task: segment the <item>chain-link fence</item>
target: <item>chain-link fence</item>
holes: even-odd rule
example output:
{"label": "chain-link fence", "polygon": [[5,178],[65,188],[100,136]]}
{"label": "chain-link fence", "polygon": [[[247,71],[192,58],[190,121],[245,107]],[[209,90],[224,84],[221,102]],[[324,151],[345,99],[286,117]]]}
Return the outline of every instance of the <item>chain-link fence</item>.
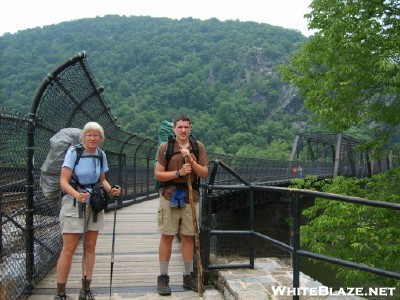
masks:
{"label": "chain-link fence", "polygon": [[2,116],[0,126],[0,161],[0,215],[1,219],[0,228],[0,279],[0,295],[1,299],[15,299],[15,293],[21,293],[25,288],[26,251],[25,242],[26,233],[25,228],[25,204],[26,182],[26,147],[27,119],[15,111],[0,109],[0,112]]}
{"label": "chain-link fence", "polygon": [[106,153],[110,169],[106,176],[110,183],[122,185],[123,194],[119,201],[120,206],[157,197],[154,188],[153,172],[157,146],[157,142],[147,137],[142,137],[123,131],[116,123],[102,95],[103,88],[97,85],[86,61],[86,52],[81,52],[61,65],[46,77],[36,92],[29,115],[25,116],[13,110],[1,108],[0,143],[0,160],[1,164],[0,187],[1,236],[0,241],[0,299],[26,299],[35,285],[55,266],[62,244],[58,221],[60,203],[50,201],[44,197],[40,185],[40,169],[48,153],[50,138],[62,128],[71,127],[81,128],[89,121],[96,121],[103,126],[106,138],[102,148]]}

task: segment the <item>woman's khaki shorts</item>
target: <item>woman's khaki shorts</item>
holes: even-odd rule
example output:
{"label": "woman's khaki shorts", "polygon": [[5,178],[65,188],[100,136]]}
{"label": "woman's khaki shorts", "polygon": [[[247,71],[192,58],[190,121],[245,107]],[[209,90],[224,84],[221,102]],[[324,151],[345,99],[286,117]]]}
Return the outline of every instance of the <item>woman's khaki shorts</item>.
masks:
{"label": "woman's khaki shorts", "polygon": [[[69,195],[65,195],[62,199],[62,204],[59,217],[60,221],[61,233],[84,233],[84,218],[79,216],[79,210],[82,206],[76,202],[76,206],[74,206],[74,199]],[[103,229],[104,225],[104,211],[97,213],[97,221],[93,223],[93,214],[94,214],[90,205],[86,205],[86,226],[87,231],[99,231]],[[83,217],[83,211],[82,214]]]}
{"label": "woman's khaki shorts", "polygon": [[[171,202],[167,200],[162,196],[160,196],[160,199],[158,211],[158,228],[159,232],[165,235],[175,235],[179,232],[184,235],[194,236],[195,232],[193,224],[191,205],[187,202],[184,208],[171,208]],[[199,204],[195,202],[196,213],[197,219],[199,215]]]}

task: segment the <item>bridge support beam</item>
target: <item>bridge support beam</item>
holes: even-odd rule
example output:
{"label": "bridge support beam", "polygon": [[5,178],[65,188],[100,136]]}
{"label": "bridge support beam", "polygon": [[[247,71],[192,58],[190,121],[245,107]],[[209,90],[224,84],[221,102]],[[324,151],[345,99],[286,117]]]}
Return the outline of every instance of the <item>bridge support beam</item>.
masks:
{"label": "bridge support beam", "polygon": [[294,161],[295,159],[295,158],[297,151],[299,140],[300,139],[299,135],[296,135],[295,140],[293,144],[292,151],[290,159],[290,161]]}
{"label": "bridge support beam", "polygon": [[342,150],[342,133],[338,133],[337,138],[336,147],[336,151],[334,164],[334,168],[333,177],[337,177],[339,172],[341,158]]}

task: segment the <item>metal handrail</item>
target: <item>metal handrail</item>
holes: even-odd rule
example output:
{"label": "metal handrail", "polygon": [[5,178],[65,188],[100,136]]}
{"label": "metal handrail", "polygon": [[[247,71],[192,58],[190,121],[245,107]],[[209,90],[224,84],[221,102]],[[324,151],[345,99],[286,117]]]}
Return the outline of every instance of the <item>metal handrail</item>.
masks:
{"label": "metal handrail", "polygon": [[[223,162],[216,161],[211,173],[210,183],[214,183],[214,178],[217,172],[218,167],[221,167],[241,181],[243,185],[222,185],[206,184],[204,187],[206,191],[205,196],[205,201],[207,205],[207,215],[206,220],[211,220],[211,213],[212,195],[213,191],[235,191],[242,190],[249,193],[249,215],[250,221],[249,230],[214,230],[210,229],[210,224],[203,224],[202,232],[205,236],[206,253],[203,254],[205,281],[209,280],[207,276],[209,270],[228,268],[254,268],[254,259],[255,255],[254,242],[254,238],[257,237],[282,249],[292,254],[293,277],[293,289],[299,288],[300,270],[299,262],[301,257],[306,257],[315,259],[360,270],[395,279],[400,280],[400,273],[390,271],[375,267],[372,267],[346,260],[332,257],[300,249],[300,219],[301,215],[300,196],[312,196],[337,201],[364,205],[400,211],[400,204],[392,203],[336,194],[303,189],[289,188],[270,186],[253,185],[245,180],[240,180],[240,175]],[[270,191],[291,194],[294,205],[293,240],[293,247],[287,244],[255,231],[254,224],[254,191]],[[211,265],[209,261],[210,251],[210,235],[246,235],[250,237],[249,250],[249,264]],[[299,299],[299,295],[294,295],[292,299]]]}

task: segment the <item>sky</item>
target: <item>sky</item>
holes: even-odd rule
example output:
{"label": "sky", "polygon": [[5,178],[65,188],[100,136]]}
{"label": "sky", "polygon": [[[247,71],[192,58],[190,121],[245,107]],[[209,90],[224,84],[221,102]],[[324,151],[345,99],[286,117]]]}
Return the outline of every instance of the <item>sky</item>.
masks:
{"label": "sky", "polygon": [[67,0],[63,1],[35,0],[10,0],[0,9],[0,36],[7,32],[11,33],[30,28],[61,23],[61,22],[107,15],[165,17],[176,19],[191,17],[197,19],[206,20],[212,18],[216,18],[222,21],[228,20],[253,21],[298,30],[308,37],[314,32],[307,30],[307,22],[303,15],[309,12],[309,6],[313,0],[200,0],[85,0]]}

